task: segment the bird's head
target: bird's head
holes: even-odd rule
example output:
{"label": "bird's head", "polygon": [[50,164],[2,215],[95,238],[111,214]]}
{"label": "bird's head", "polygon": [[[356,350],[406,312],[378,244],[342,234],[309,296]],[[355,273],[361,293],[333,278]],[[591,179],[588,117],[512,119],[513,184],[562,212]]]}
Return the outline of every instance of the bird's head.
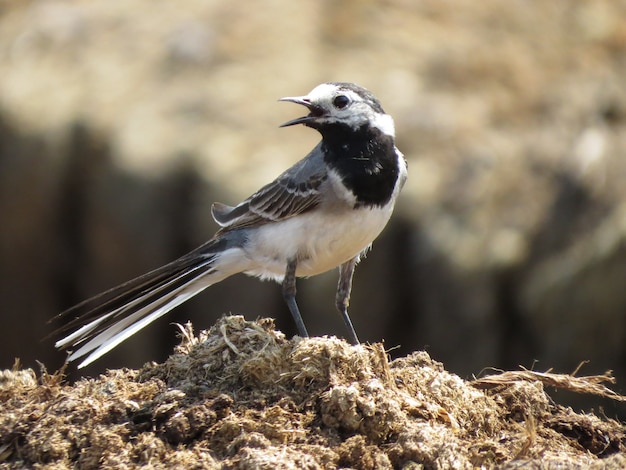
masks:
{"label": "bird's head", "polygon": [[291,120],[280,126],[285,127],[300,124],[316,129],[323,133],[324,129],[337,125],[347,126],[355,130],[367,126],[376,127],[382,132],[393,137],[395,133],[393,120],[390,115],[385,113],[379,101],[368,90],[352,83],[342,82],[328,82],[320,85],[313,89],[308,95],[296,97],[284,97],[279,100],[300,104],[308,108],[309,114],[305,116]]}

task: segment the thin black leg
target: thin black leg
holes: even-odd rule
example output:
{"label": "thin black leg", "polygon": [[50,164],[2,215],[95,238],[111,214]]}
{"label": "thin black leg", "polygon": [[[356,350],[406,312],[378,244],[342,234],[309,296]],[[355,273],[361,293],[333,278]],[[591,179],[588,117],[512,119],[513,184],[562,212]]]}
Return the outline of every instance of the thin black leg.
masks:
{"label": "thin black leg", "polygon": [[339,278],[336,296],[336,306],[341,315],[346,326],[347,326],[350,342],[355,345],[359,344],[359,341],[347,311],[351,292],[352,282],[355,267],[359,259],[358,256],[339,266]]}
{"label": "thin black leg", "polygon": [[296,302],[296,272],[297,260],[292,260],[288,262],[285,275],[282,286],[282,291],[283,297],[290,311],[295,322],[300,336],[304,338],[309,337],[307,330],[303,321]]}

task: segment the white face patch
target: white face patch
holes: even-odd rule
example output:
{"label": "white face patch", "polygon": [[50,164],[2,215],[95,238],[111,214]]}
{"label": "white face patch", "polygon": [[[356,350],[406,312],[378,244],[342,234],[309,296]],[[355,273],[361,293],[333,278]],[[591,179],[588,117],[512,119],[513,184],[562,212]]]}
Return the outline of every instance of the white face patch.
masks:
{"label": "white face patch", "polygon": [[[313,89],[305,98],[328,112],[327,116],[318,118],[318,122],[341,122],[355,129],[356,129],[367,123],[378,129],[383,133],[390,136],[395,137],[395,129],[394,122],[391,116],[383,113],[377,112],[358,94],[352,90],[348,90],[334,84],[328,83],[324,83]],[[333,104],[333,100],[340,95],[346,96],[350,101],[348,105],[343,108],[338,108]]]}
{"label": "white face patch", "polygon": [[395,127],[393,119],[390,115],[377,113],[372,120],[372,126],[377,128],[383,133],[392,137],[395,137]]}
{"label": "white face patch", "polygon": [[330,100],[337,92],[339,88],[335,85],[328,83],[324,83],[314,88],[307,96],[313,103],[317,103],[326,105],[330,105]]}

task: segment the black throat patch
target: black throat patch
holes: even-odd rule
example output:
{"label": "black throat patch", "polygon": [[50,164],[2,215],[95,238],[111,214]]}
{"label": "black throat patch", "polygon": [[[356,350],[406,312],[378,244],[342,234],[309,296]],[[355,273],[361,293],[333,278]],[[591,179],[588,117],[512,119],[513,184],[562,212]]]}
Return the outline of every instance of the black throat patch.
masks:
{"label": "black throat patch", "polygon": [[352,191],[356,197],[358,206],[377,206],[382,207],[390,201],[397,181],[399,171],[393,137],[383,133],[379,129],[366,125],[356,130],[344,124],[335,123],[319,130],[323,135],[322,147],[325,162],[338,173],[346,187]]}

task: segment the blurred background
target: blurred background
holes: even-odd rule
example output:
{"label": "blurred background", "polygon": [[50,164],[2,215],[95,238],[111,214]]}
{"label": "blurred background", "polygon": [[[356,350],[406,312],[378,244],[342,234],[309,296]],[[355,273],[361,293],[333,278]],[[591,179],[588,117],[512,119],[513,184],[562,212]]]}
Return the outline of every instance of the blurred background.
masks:
{"label": "blurred background", "polygon": [[[583,375],[615,370],[618,391],[626,393],[626,2],[618,0],[499,1],[403,0],[204,1],[158,2],[151,0],[31,1],[0,1],[0,329],[0,368],[10,368],[18,357],[24,367],[60,368],[66,354],[55,352],[52,339],[41,341],[56,325],[46,323],[52,316],[83,299],[172,260],[208,239],[217,228],[208,211],[213,200],[235,205],[307,153],[320,138],[312,129],[278,129],[278,125],[303,113],[299,107],[275,101],[281,96],[302,95],[324,81],[353,81],[370,89],[395,119],[399,146],[409,161],[409,178],[390,224],[356,272],[350,313],[362,341],[384,341],[393,358],[423,348],[450,370],[468,378],[490,368],[531,368],[571,373],[584,360]],[[99,373],[110,367],[138,367],[150,360],[163,360],[177,341],[174,323],[191,320],[197,330],[208,328],[224,313],[275,317],[278,328],[290,336],[296,331],[276,285],[237,275],[208,290],[126,342],[86,370],[69,369],[72,378]],[[312,335],[342,335],[346,332],[334,307],[335,272],[298,283],[298,300]],[[626,414],[624,407],[592,401],[610,416]]]}

